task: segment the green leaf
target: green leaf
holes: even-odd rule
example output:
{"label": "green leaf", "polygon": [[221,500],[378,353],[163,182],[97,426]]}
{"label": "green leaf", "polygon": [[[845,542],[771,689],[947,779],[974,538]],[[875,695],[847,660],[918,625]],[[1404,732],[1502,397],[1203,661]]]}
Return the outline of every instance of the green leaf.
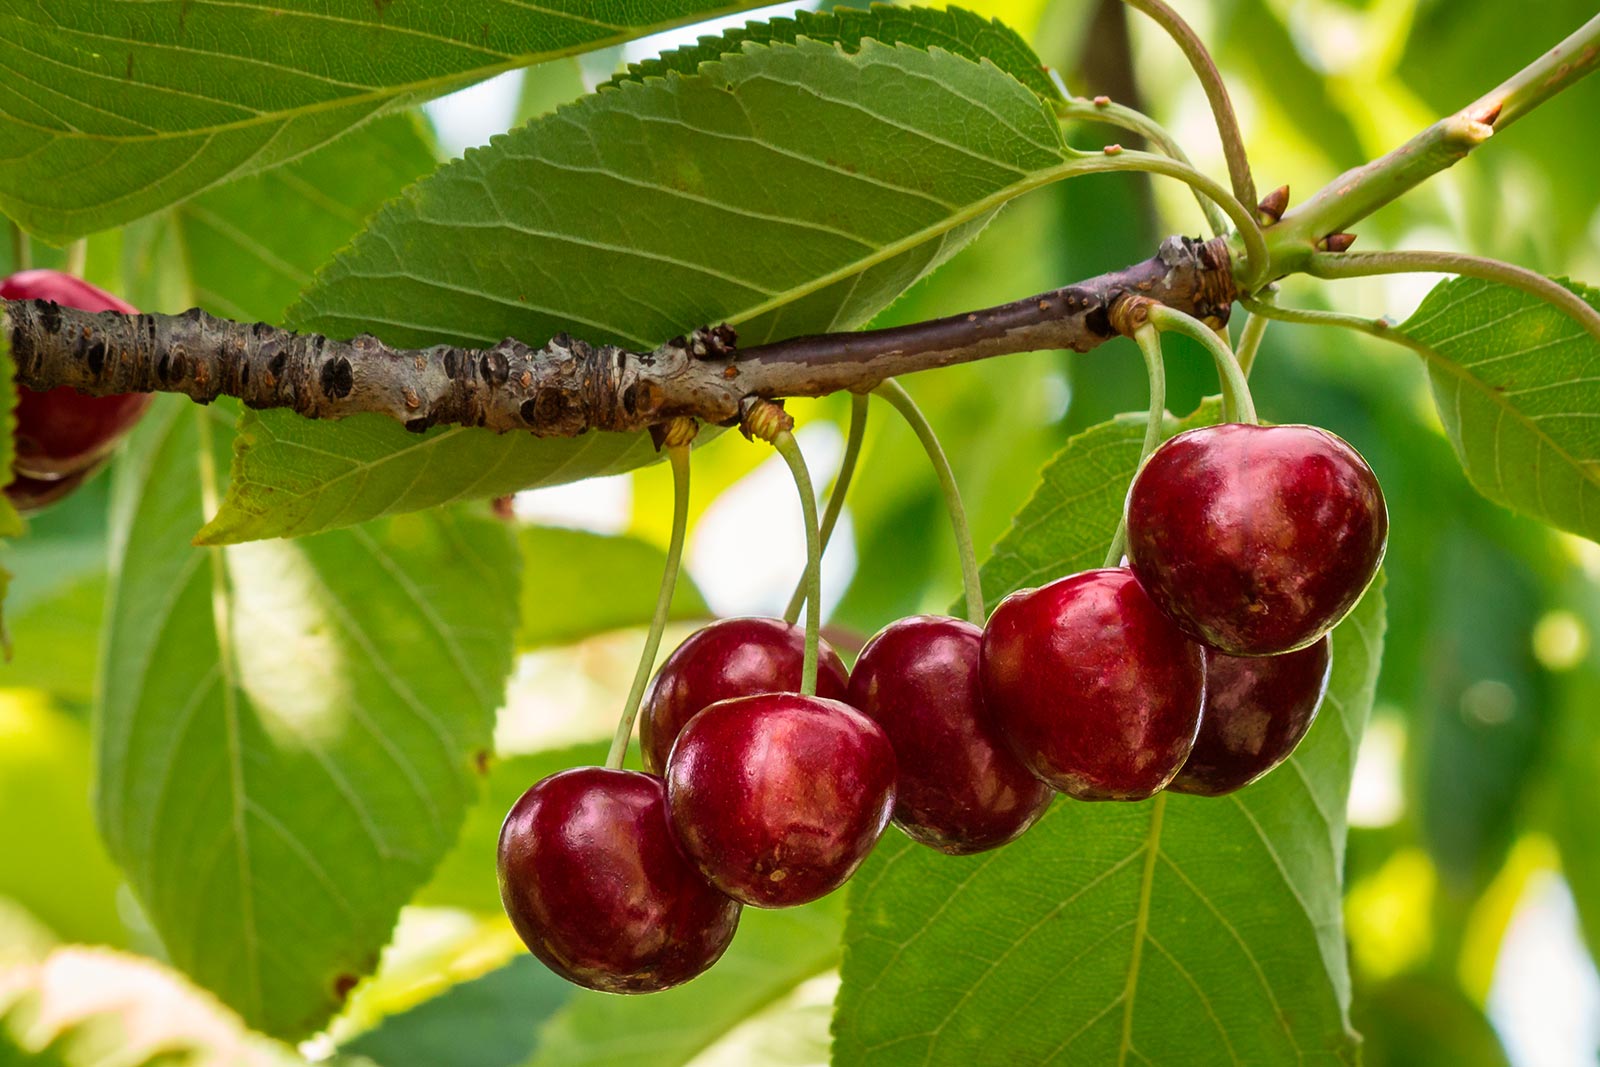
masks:
{"label": "green leaf", "polygon": [[[1350,991],[1340,911],[1345,806],[1356,745],[1370,710],[1383,631],[1383,599],[1376,586],[1335,634],[1333,680],[1320,719],[1290,762],[1256,786],[1220,800],[1172,795],[1127,805],[1059,801],[1035,829],[1005,849],[966,859],[942,857],[902,839],[886,840],[852,883],[842,988],[835,1019],[836,1061],[872,1066],[907,1063],[1278,1063],[1314,1057],[1354,1063],[1355,1050],[1347,1019]],[[1140,429],[1126,417],[1091,429],[1069,441],[985,569],[985,586],[993,595],[1100,564],[1138,457]],[[1214,403],[1196,421],[1214,419]]]}
{"label": "green leaf", "polygon": [[[991,605],[1010,592],[1102,565],[1139,458],[1145,429],[1146,414],[1122,414],[1072,437],[1041,471],[1041,484],[1017,515],[980,570],[984,591]],[[1216,423],[1221,417],[1220,399],[1208,398],[1197,411],[1181,421],[1168,416],[1164,432],[1167,438],[1188,429]]]}
{"label": "green leaf", "polygon": [[216,315],[246,321],[278,321],[320,267],[351,239],[382,204],[438,165],[432,136],[418,112],[410,111],[379,119],[296,162],[255,177],[232,182],[187,201],[174,211],[180,238],[191,269],[194,300]]}
{"label": "green leaf", "polygon": [[343,1051],[366,1058],[381,1067],[515,1067],[532,1055],[538,1044],[538,1025],[569,1001],[577,988],[557,976],[528,954],[480,977],[459,984],[405,1012],[385,1018],[377,1027],[342,1046]]}
{"label": "green leaf", "polygon": [[682,1067],[758,1013],[780,1003],[803,983],[838,967],[843,919],[843,893],[837,893],[811,904],[783,910],[744,909],[733,944],[713,968],[686,985],[646,997],[619,997],[579,990],[567,1007],[555,1015],[542,1027],[538,1052],[527,1067]]}
{"label": "green leaf", "polygon": [[[492,344],[509,335],[536,341],[563,330],[644,350],[702,323],[735,322],[744,344],[860,324],[970,239],[1005,201],[1053,177],[1069,158],[1058,125],[1044,102],[1004,71],[951,54],[867,43],[855,54],[803,40],[797,45],[756,46],[703,67],[701,75],[627,84],[595,94],[478,149],[414,186],[323,272],[292,314],[296,325],[343,337],[368,330],[402,345]],[[595,434],[568,441],[443,427],[415,436],[376,416],[323,425],[271,410],[246,418],[231,497],[204,537],[217,542],[308,533],[395,512],[630,469],[657,458],[643,436]]]}
{"label": "green leaf", "polygon": [[[518,644],[520,650],[572,643],[593,635],[623,628],[648,625],[653,615],[666,555],[658,546],[633,537],[604,535],[558,527],[526,526],[518,534],[526,569]],[[670,619],[707,618],[711,612],[689,576],[681,574],[673,596]]]}
{"label": "green leaf", "polygon": [[[1436,404],[1448,435],[1473,486],[1492,501],[1591,540],[1600,540],[1600,342],[1564,312],[1522,291],[1477,279],[1460,278],[1440,283],[1396,332],[1414,342],[1426,361]],[[1561,282],[1591,305],[1600,309],[1600,291]]]}
{"label": "green leaf", "polygon": [[107,4],[99,0],[53,1],[47,16],[13,5],[0,14],[0,37],[7,41],[7,76],[0,91],[0,211],[56,244],[154,212],[222,182],[295,160],[394,107],[437,96],[506,70],[605,46],[759,3],[709,0],[550,0],[541,6],[509,0],[453,0],[448,4],[350,0],[240,0],[224,3],[165,0],[135,4]]}
{"label": "green leaf", "polygon": [[476,789],[476,774],[510,666],[518,580],[517,556],[505,523],[440,511],[322,537],[228,549],[195,549],[188,543],[230,445],[225,413],[166,397],[148,413],[118,468],[113,497],[113,583],[99,705],[97,809],[102,832],[175,963],[269,1034],[299,1037],[323,1024],[356,978],[372,970],[397,912],[451,846]]}
{"label": "green leaf", "polygon": [[113,1062],[121,1067],[195,1067],[225,1063],[233,1067],[302,1067],[306,1062],[287,1047],[247,1031],[234,1014],[154,960],[98,949],[70,946],[56,950],[40,963],[0,971],[0,1062],[18,1067],[100,1067]]}
{"label": "green leaf", "polygon": [[871,39],[884,44],[904,44],[925,49],[939,48],[974,61],[988,60],[1048,101],[1061,101],[1062,95],[1037,55],[1019,33],[1000,22],[957,7],[938,9],[875,4],[866,9],[840,7],[821,12],[805,11],[763,22],[752,21],[717,36],[701,36],[696,44],[669,51],[659,57],[632,64],[612,79],[610,85],[665,76],[670,72],[696,74],[702,62],[714,62],[726,54],[740,52],[743,42],[793,44],[800,37],[841,45],[848,52],[859,51],[864,40]]}

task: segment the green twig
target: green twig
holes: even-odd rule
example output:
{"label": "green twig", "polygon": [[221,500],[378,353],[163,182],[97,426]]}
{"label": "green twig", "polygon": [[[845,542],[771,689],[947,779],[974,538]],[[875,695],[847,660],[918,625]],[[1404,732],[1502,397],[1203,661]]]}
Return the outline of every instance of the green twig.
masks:
{"label": "green twig", "polygon": [[[1091,100],[1069,96],[1065,101],[1057,104],[1057,114],[1062,117],[1106,124],[1138,134],[1163,154],[1192,169],[1193,163],[1172,135],[1152,118],[1141,112],[1101,97]],[[1216,236],[1225,235],[1229,226],[1228,216],[1217,203],[1198,188],[1191,185],[1191,191]]]}
{"label": "green twig", "polygon": [[1164,305],[1153,305],[1149,312],[1149,322],[1159,330],[1181,333],[1199,341],[1212,355],[1215,361],[1223,394],[1225,419],[1230,422],[1257,423],[1257,416],[1247,381],[1237,359],[1231,349],[1206,325],[1192,316]]}
{"label": "green twig", "polygon": [[808,696],[816,695],[818,648],[821,622],[820,599],[820,573],[821,545],[814,489],[803,455],[791,432],[785,428],[772,435],[772,443],[791,470],[801,501],[807,548],[805,580],[807,592],[805,641],[801,685],[801,693]]}
{"label": "green twig", "polygon": [[1173,38],[1188,59],[1208,98],[1223,147],[1235,198],[1247,207],[1257,204],[1257,196],[1240,127],[1224,81],[1206,47],[1192,28],[1171,8],[1160,0],[1123,0],[1130,6],[1140,11],[1154,21]]}
{"label": "green twig", "polygon": [[958,486],[947,457],[932,427],[909,394],[898,382],[891,378],[884,381],[873,391],[898,410],[917,435],[935,469],[950,519],[959,556],[969,621],[981,627],[987,618],[977,562],[968,522]]}
{"label": "green twig", "polygon": [[674,487],[674,508],[670,540],[657,602],[636,673],[604,765],[615,770],[622,767],[646,687],[653,671],[662,636],[670,611],[679,571],[687,524],[690,482],[689,446],[668,446],[665,450],[673,473]]}
{"label": "green twig", "polygon": [[1596,16],[1551,50],[1467,107],[1438,121],[1387,155],[1340,175],[1270,230],[1273,278],[1301,270],[1323,236],[1343,231],[1459,160],[1534,107],[1600,67],[1600,16]]}
{"label": "green twig", "polygon": [[[1166,403],[1165,369],[1159,330],[1151,321],[1135,329],[1133,336],[1141,351],[1147,368],[1150,398],[1146,426],[1137,471],[1153,453],[1161,442]],[[1104,564],[1108,568],[1117,566],[1125,551],[1127,538],[1125,509],[1121,516]]]}
{"label": "green twig", "polygon": [[1581,298],[1549,278],[1522,267],[1489,258],[1449,252],[1414,251],[1384,251],[1357,253],[1316,253],[1307,258],[1307,271],[1313,276],[1326,279],[1341,279],[1411,272],[1438,272],[1451,273],[1493,282],[1521,290],[1558,308],[1575,320],[1596,339],[1600,341],[1600,313]]}
{"label": "green twig", "polygon": [[[852,392],[850,419],[845,447],[840,467],[823,514],[820,531],[821,551],[825,553],[842,510],[846,495],[858,462],[863,442],[869,405],[868,395]],[[802,575],[783,614],[785,621],[794,623],[806,598],[806,577]]]}

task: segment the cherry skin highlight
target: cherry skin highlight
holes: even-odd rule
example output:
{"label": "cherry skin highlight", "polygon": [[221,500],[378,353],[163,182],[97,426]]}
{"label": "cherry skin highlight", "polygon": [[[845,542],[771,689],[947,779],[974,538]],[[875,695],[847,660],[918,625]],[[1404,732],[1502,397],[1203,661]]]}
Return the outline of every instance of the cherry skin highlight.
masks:
{"label": "cherry skin highlight", "polygon": [[[640,737],[645,767],[654,773],[663,773],[673,743],[688,720],[703,708],[729,698],[775,692],[799,692],[804,654],[804,627],[771,618],[743,617],[719,620],[693,633],[669,656],[655,676],[645,697],[640,717]],[[836,700],[845,700],[850,677],[841,659],[826,641],[819,638],[817,695]]]}
{"label": "cherry skin highlight", "polygon": [[784,907],[813,901],[842,885],[867,856],[889,820],[894,801],[895,757],[888,737],[875,722],[843,702],[791,693],[774,693],[735,698],[706,707],[685,726],[672,751],[667,768],[668,807],[678,839],[710,882],[734,899],[760,907]]}
{"label": "cherry skin highlight", "polygon": [[1208,648],[1206,694],[1199,733],[1190,756],[1168,788],[1174,791],[1210,796],[1226,795],[1258,780],[1289,757],[1311,727],[1327,689],[1331,659],[1331,638],[1326,636],[1304,649],[1273,657],[1232,657]]}
{"label": "cherry skin highlight", "polygon": [[1315,427],[1226,424],[1181,433],[1157,449],[1132,483],[1126,508],[1129,564],[1154,601],[1192,638],[1233,656],[1276,655],[1307,646],[1331,630],[1354,607],[1375,576],[1384,555],[1389,521],[1376,476],[1357,452],[1337,436]]}
{"label": "cherry skin highlight", "polygon": [[922,615],[899,620],[883,629],[866,644],[852,671],[848,703],[878,723],[890,738],[898,769],[893,820],[910,838],[950,855],[970,854],[996,847],[1017,838],[1042,815],[1053,798],[1052,790],[1021,764],[989,718],[983,702],[978,670],[983,630],[968,622],[948,617]]}
{"label": "cherry skin highlight", "polygon": [[664,784],[658,777],[637,772],[585,766],[546,777],[524,793],[507,815],[499,837],[498,866],[502,901],[514,927],[532,953],[559,975],[583,987],[614,993],[646,993],[677,986],[708,969],[723,953],[734,935],[741,907],[706,883],[679,847],[669,825]]}
{"label": "cherry skin highlight", "polygon": [[[71,388],[62,387],[42,392],[20,387],[14,436],[18,452],[13,466],[17,474],[38,480],[57,480],[85,471],[106,457],[142,414],[150,400],[149,394],[126,394],[102,397],[83,395]],[[120,299],[76,277],[51,270],[32,270],[14,274],[0,281],[0,297],[8,299],[40,299],[83,310],[134,313],[136,309]]]}
{"label": "cherry skin highlight", "polygon": [[987,709],[1019,758],[1035,775],[1063,793],[1084,800],[1140,800],[1159,792],[1187,760],[1198,729],[1205,686],[1204,654],[1154,605],[1132,573],[1122,567],[1087,571],[1008,596],[995,610],[985,630],[981,653],[981,677]]}
{"label": "cherry skin highlight", "polygon": [[93,466],[64,477],[52,480],[35,479],[21,474],[15,474],[11,483],[5,487],[4,493],[19,513],[26,516],[40,511],[76,490],[99,466]]}

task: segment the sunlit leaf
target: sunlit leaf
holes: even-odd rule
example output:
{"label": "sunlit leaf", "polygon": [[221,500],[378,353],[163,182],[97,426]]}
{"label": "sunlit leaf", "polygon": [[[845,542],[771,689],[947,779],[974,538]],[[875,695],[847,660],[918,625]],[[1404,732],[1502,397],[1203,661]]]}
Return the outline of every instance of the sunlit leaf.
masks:
{"label": "sunlit leaf", "polygon": [[227,549],[195,549],[188,543],[229,451],[228,414],[171,399],[152,407],[120,466],[114,497],[114,578],[98,716],[98,811],[102,832],[176,964],[268,1033],[298,1037],[322,1024],[358,977],[372,970],[398,910],[451,846],[476,789],[476,773],[509,672],[519,564],[505,523],[442,511],[305,540]]}

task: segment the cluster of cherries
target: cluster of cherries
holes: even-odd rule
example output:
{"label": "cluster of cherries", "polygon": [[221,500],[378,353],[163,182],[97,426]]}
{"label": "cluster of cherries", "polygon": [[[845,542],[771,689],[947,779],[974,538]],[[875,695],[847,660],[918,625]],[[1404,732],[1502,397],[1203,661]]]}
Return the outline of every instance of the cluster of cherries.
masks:
{"label": "cluster of cherries", "polygon": [[919,616],[893,622],[867,643],[851,673],[824,643],[815,697],[799,694],[804,633],[777,619],[720,620],[689,637],[663,664],[646,697],[640,729],[647,773],[588,767],[564,771],[536,783],[510,809],[497,850],[502,896],[509,918],[532,952],[558,973],[583,986],[618,993],[649,992],[685,982],[714,964],[733,938],[741,906],[784,907],[811,901],[839,887],[861,865],[891,817],[910,838],[951,855],[979,852],[1014,840],[1043,815],[1056,791],[1082,800],[1139,800],[1165,789],[1216,796],[1244,787],[1286,759],[1310,727],[1328,683],[1331,629],[1353,608],[1377,572],[1387,540],[1387,513],[1375,475],[1340,438],[1314,427],[1229,424],[1182,433],[1155,451],[1127,495],[1127,564],[1075,574],[1005,598],[983,628],[951,617]]}
{"label": "cluster of cherries", "polygon": [[[149,405],[149,394],[128,394],[100,397],[84,395],[67,386],[41,392],[21,387],[15,412],[13,479],[5,488],[6,497],[24,514],[34,513],[72,492],[100,467]],[[120,299],[72,275],[50,270],[29,270],[10,275],[0,282],[0,299],[50,300],[60,305],[90,311],[134,313],[136,309]]]}

